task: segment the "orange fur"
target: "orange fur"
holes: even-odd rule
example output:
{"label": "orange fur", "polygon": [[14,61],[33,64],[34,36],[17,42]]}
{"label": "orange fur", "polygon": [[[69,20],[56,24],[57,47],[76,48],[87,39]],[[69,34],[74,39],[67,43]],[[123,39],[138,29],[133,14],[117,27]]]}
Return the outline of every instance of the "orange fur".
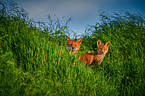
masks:
{"label": "orange fur", "polygon": [[100,63],[104,60],[103,59],[108,51],[110,44],[110,42],[107,42],[104,46],[104,43],[103,45],[99,39],[97,42],[97,47],[98,45],[97,51],[90,53],[86,53],[78,56],[83,63],[85,60],[86,65],[89,65],[93,62],[98,62],[99,61],[98,65],[99,64],[102,64]]}
{"label": "orange fur", "polygon": [[82,38],[81,38],[77,40],[69,39],[70,38],[66,36],[67,38],[67,45],[66,43],[68,51],[72,53],[72,54],[76,54],[77,55],[80,48],[80,44],[82,43]]}

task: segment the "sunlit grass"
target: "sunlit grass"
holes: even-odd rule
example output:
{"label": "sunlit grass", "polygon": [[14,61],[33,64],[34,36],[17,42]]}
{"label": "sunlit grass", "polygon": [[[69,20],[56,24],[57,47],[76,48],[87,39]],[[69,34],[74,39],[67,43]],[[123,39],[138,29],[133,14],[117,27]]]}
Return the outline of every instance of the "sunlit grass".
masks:
{"label": "sunlit grass", "polygon": [[20,17],[12,15],[1,14],[0,19],[1,19],[0,24],[0,65],[0,94],[9,96],[16,95],[14,96],[21,95],[67,95],[65,96],[72,95],[74,96],[79,95],[87,95],[91,96],[95,95],[100,96],[105,95],[109,96],[126,95],[145,95],[144,91],[145,81],[144,68],[145,70],[144,59],[144,48],[145,34],[144,20],[138,16],[133,18],[134,15],[127,15],[121,18],[119,14],[113,19],[105,18],[103,14],[101,15],[103,19],[102,24],[91,26],[92,30],[87,32],[92,32],[92,36],[86,36],[82,37],[83,41],[79,54],[82,54],[87,52],[96,50],[97,47],[96,42],[98,39],[105,43],[110,40],[111,44],[109,50],[104,59],[101,65],[86,66],[78,60],[77,56],[73,56],[67,51],[66,46],[66,40],[65,35],[69,33],[62,29],[65,27],[56,27],[59,22],[58,22],[48,27],[48,29],[46,25],[43,31],[41,26],[41,28],[37,28],[33,23],[35,23]]}

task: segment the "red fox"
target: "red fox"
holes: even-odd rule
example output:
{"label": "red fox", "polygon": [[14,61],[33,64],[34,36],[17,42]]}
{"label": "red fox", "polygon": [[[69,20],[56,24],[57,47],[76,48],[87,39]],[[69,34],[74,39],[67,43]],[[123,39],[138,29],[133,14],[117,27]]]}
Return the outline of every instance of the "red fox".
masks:
{"label": "red fox", "polygon": [[97,48],[98,46],[97,51],[90,53],[83,54],[78,56],[82,62],[85,61],[87,66],[88,65],[89,65],[93,62],[98,62],[99,61],[98,65],[99,64],[102,64],[100,63],[104,60],[103,59],[108,51],[110,44],[110,42],[107,42],[104,46],[104,43],[103,45],[99,39],[97,42]]}
{"label": "red fox", "polygon": [[80,44],[82,43],[82,38],[81,38],[77,40],[68,39],[70,38],[66,36],[67,38],[67,45],[66,43],[68,51],[72,53],[70,54],[76,54],[77,55],[80,48]]}

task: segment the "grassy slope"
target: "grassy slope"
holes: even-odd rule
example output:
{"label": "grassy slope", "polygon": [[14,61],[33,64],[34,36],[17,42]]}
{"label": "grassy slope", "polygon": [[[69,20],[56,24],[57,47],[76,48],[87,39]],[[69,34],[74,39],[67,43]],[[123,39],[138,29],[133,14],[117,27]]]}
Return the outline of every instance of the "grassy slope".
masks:
{"label": "grassy slope", "polygon": [[[75,57],[70,56],[66,49],[66,45],[62,43],[62,47],[58,45],[58,41],[54,39],[50,39],[50,37],[46,37],[33,27],[29,28],[25,23],[20,25],[21,21],[21,20],[16,22],[12,22],[8,20],[8,25],[4,25],[4,23],[1,23],[1,31],[2,29],[1,38],[1,45],[5,44],[7,45],[2,46],[1,49],[1,82],[1,94],[4,95],[16,95],[20,94],[29,95],[43,95],[48,94],[55,95],[60,94],[67,95],[100,94],[108,94],[114,90],[110,85],[108,81],[107,82],[99,71],[96,75],[91,68],[87,67],[79,62]],[[67,40],[63,41],[62,42],[67,42],[65,41]]]}
{"label": "grassy slope", "polygon": [[[103,71],[104,74],[110,82],[111,83],[115,84],[115,87],[117,87],[117,93],[118,91],[120,95],[144,95],[144,91],[143,93],[145,82],[144,82],[145,77],[144,72],[145,67],[144,62],[144,49],[145,43],[144,45],[145,37],[145,26],[144,28],[145,21],[139,16],[129,14],[129,15],[120,17],[122,16],[120,15],[115,17],[114,15],[111,19],[106,18],[108,19],[103,18],[103,23],[101,24],[99,24],[93,27],[95,30],[92,36],[92,38],[96,39],[100,39],[102,42],[106,43],[107,41],[111,41],[111,43],[109,51],[102,64],[97,70],[102,71]],[[90,46],[94,46],[97,44],[93,44]]]}
{"label": "grassy slope", "polygon": [[[55,39],[55,37],[46,36],[45,34],[41,34],[41,30],[31,26],[29,28],[27,23],[21,19],[15,18],[12,19],[3,17],[3,21],[0,22],[0,46],[1,44],[0,51],[0,78],[0,94],[3,95],[32,95],[94,95],[114,95],[112,96],[121,95],[144,95],[145,78],[144,71],[145,68],[144,63],[144,43],[143,45],[145,29],[142,27],[136,27],[132,25],[131,28],[126,25],[127,30],[119,29],[123,27],[115,27],[115,29],[102,24],[101,32],[97,31],[93,35],[92,37],[100,40],[105,43],[110,40],[111,42],[109,51],[104,59],[102,64],[98,66],[91,67],[87,67],[83,64],[75,57],[71,56],[67,51],[65,43],[67,39]],[[88,47],[91,46],[95,46],[87,42],[96,42],[88,39],[84,37],[83,45],[82,45],[85,50],[82,49],[81,52],[84,53],[89,49],[85,49],[85,42]]]}

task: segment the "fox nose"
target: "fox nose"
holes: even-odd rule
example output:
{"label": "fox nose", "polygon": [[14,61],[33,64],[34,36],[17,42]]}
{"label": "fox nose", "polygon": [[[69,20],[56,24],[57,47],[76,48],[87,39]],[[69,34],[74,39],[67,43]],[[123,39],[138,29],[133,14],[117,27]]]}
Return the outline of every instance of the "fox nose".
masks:
{"label": "fox nose", "polygon": [[72,50],[76,50],[76,48],[74,47],[72,47]]}
{"label": "fox nose", "polygon": [[101,50],[100,53],[103,53]]}
{"label": "fox nose", "polygon": [[72,50],[75,50],[74,46],[73,48],[72,46]]}
{"label": "fox nose", "polygon": [[103,52],[99,50],[97,50],[97,51],[98,54],[102,54]]}

